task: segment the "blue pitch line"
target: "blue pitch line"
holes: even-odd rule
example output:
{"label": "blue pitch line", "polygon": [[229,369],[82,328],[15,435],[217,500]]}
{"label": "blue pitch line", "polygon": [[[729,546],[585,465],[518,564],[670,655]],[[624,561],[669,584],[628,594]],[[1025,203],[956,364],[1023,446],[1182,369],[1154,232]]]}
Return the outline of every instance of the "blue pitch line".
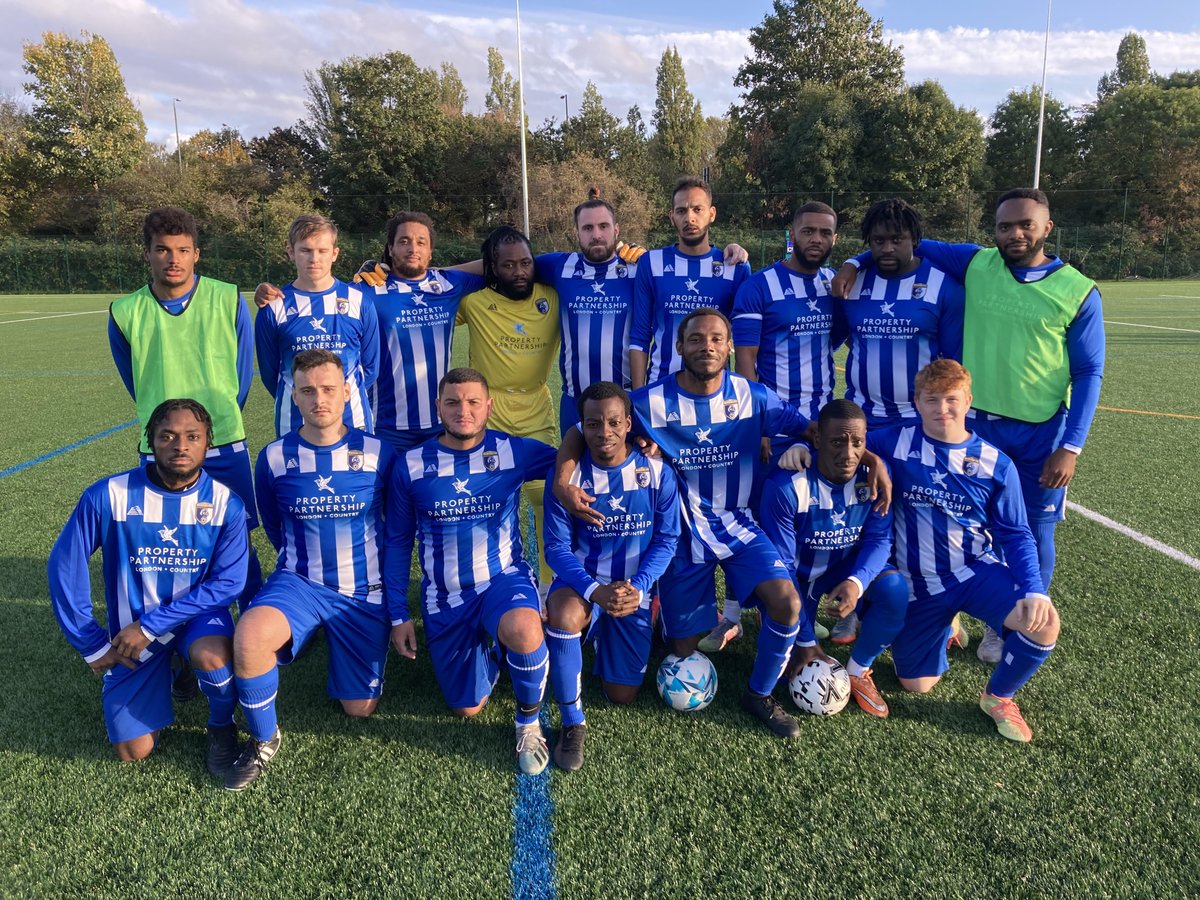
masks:
{"label": "blue pitch line", "polygon": [[[518,772],[516,776],[516,795],[513,808],[514,837],[511,869],[512,897],[516,900],[557,900],[555,880],[555,857],[552,838],[553,802],[550,795],[550,774],[552,765],[539,775],[530,776]],[[549,728],[548,703],[544,702],[541,717],[543,729]]]}
{"label": "blue pitch line", "polygon": [[68,445],[35,458],[0,471],[0,479],[19,472],[38,464],[44,462],[138,424],[138,420],[134,419]]}

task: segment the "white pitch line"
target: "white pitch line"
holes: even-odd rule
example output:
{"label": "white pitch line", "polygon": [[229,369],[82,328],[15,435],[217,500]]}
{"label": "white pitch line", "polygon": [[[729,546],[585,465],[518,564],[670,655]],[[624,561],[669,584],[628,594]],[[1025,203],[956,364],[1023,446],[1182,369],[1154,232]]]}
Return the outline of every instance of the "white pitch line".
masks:
{"label": "white pitch line", "polygon": [[1200,334],[1200,330],[1169,327],[1117,321],[1113,320],[1104,320],[1105,324],[1112,324],[1125,326],[1146,328]]}
{"label": "white pitch line", "polygon": [[33,321],[48,319],[86,315],[91,314],[106,313],[110,310],[106,309],[71,313],[41,316],[23,319],[11,320],[0,322],[0,325],[14,324]]}
{"label": "white pitch line", "polygon": [[1196,570],[1200,571],[1200,560],[1146,535],[1132,529],[1101,514],[1088,509],[1072,501],[1068,501],[1066,505],[1071,510],[1085,517],[1165,555],[1179,562]]}

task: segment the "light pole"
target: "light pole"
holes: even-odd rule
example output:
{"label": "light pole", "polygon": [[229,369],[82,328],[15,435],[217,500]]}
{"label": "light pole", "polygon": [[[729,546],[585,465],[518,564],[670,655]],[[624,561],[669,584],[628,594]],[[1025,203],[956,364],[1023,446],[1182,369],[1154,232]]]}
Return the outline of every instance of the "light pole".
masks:
{"label": "light pole", "polygon": [[177,108],[177,104],[181,102],[180,98],[174,98],[173,103],[173,109],[175,129],[177,144],[177,157],[180,176],[183,177],[183,167],[181,147],[179,132]]}
{"label": "light pole", "polygon": [[233,161],[233,147],[232,136],[230,132],[230,126],[226,123],[222,122],[222,128],[226,138],[227,148],[227,157],[230,164],[232,165]]}
{"label": "light pole", "polygon": [[1032,187],[1036,189],[1039,187],[1043,136],[1044,116],[1046,93],[1046,75],[1048,55],[1048,43],[1050,32],[1050,21],[1052,0],[1047,0],[1047,15],[1044,47],[1042,81],[1035,156],[1035,162]]}
{"label": "light pole", "polygon": [[529,207],[525,116],[524,85],[522,51],[520,9],[519,0],[515,0],[518,73],[518,125],[520,132],[520,143],[522,182],[523,228],[524,234],[528,236],[530,231],[529,222]]}
{"label": "light pole", "polygon": [[568,94],[564,94],[559,96],[564,102],[564,124],[569,118]]}

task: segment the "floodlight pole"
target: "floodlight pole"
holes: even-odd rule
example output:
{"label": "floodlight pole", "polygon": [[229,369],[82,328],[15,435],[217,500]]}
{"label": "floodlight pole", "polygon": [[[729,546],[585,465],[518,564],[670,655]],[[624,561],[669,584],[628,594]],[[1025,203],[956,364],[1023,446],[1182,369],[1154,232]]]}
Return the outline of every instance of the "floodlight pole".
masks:
{"label": "floodlight pole", "polygon": [[178,102],[181,102],[179,98],[173,98],[173,109],[175,129],[177,144],[177,157],[180,176],[183,177],[183,167],[179,129],[178,123],[177,106]]}
{"label": "floodlight pole", "polygon": [[527,237],[530,232],[526,138],[523,67],[519,0],[515,0],[516,17],[517,50],[518,72],[518,106],[521,158],[522,192],[524,233]]}
{"label": "floodlight pole", "polygon": [[1047,12],[1043,59],[1043,68],[1041,84],[1041,91],[1033,179],[1032,185],[1035,189],[1039,187],[1043,138],[1044,118],[1046,95],[1046,78],[1048,54],[1048,44],[1050,32],[1051,10],[1052,0],[1047,0]]}

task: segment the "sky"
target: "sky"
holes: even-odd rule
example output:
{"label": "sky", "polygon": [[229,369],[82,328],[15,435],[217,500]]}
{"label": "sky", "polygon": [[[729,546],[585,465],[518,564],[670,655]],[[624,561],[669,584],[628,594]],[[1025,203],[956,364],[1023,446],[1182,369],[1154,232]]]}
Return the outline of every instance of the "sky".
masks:
{"label": "sky", "polygon": [[[81,8],[77,0],[3,0],[5,25],[0,40],[0,93],[29,102],[23,91],[22,46],[49,31],[100,34],[113,46],[131,95],[144,115],[150,140],[174,148],[173,104],[178,110],[180,136],[229,125],[248,139],[304,117],[304,74],[324,62],[400,50],[427,68],[454,62],[467,86],[469,111],[482,112],[487,87],[486,48],[498,46],[511,70],[518,66],[514,3],[470,0],[427,0],[423,3],[346,0],[90,0]],[[655,71],[663,50],[674,44],[681,53],[690,87],[707,115],[723,115],[738,95],[732,79],[749,50],[748,34],[772,7],[770,0],[691,0],[686,4],[634,0],[523,0],[521,5],[526,104],[533,125],[575,110],[587,81],[594,82],[610,110],[620,118],[636,102],[648,121],[653,110]],[[1048,0],[961,0],[863,0],[862,5],[883,22],[885,39],[903,47],[908,82],[937,79],[954,102],[986,117],[1009,91],[1040,82]],[[1113,67],[1119,39],[1131,30],[1145,37],[1153,69],[1159,72],[1200,68],[1200,3],[1172,1],[1136,4],[1106,0],[1052,0],[1047,92],[1073,107],[1094,100],[1097,79]]]}

